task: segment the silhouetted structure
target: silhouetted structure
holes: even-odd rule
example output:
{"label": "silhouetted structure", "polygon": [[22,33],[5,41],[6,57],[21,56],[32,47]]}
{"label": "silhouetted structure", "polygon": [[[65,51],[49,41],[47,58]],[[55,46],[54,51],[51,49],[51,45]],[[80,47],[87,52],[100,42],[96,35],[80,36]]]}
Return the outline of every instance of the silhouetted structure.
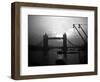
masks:
{"label": "silhouetted structure", "polygon": [[[73,54],[71,55],[78,54],[79,56],[78,55],[79,59],[78,57],[79,61],[79,64],[87,64],[88,63],[87,48],[87,35],[79,23],[78,26],[78,28],[76,27],[74,23],[73,26],[73,27],[77,32],[81,38],[84,43],[84,45],[82,46],[78,46],[74,44],[69,40],[68,40],[66,32],[65,34],[64,32],[63,37],[50,37],[45,33],[43,36],[43,41],[39,43],[43,43],[43,46],[36,46],[38,45],[34,46],[29,46],[29,50],[34,51],[38,51],[38,50],[43,52],[43,58],[42,56],[43,64],[41,61],[42,64],[43,65],[50,65],[48,64],[49,60],[48,62],[49,58],[48,60],[49,57],[48,56],[49,50],[54,49],[61,49],[55,53],[57,53],[57,55],[62,55],[62,58],[59,58],[55,60],[55,64],[58,65],[65,65],[69,64],[68,61],[67,53],[68,54]],[[63,40],[63,44],[60,48],[60,46],[49,46],[48,43],[49,40]],[[77,28],[81,29],[84,34],[86,37],[86,39],[84,39],[84,38],[81,34],[79,30],[77,30],[79,29]],[[34,65],[37,65],[35,66],[40,65],[41,65],[41,64],[37,63],[34,63]],[[73,46],[68,46],[68,43],[72,45]],[[84,54],[83,56],[81,55]]]}

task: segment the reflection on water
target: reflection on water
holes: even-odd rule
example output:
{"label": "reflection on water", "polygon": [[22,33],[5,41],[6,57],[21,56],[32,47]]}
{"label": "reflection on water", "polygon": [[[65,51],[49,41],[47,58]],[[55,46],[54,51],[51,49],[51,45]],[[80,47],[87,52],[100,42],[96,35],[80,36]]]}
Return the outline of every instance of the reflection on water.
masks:
{"label": "reflection on water", "polygon": [[[63,38],[59,38],[61,39],[54,37],[50,37],[49,39],[51,40],[48,40],[48,36],[46,33],[43,37],[43,41],[42,41],[35,45],[29,45],[28,50],[29,59],[27,60],[29,60],[28,65],[31,66],[40,66],[55,65],[63,65],[78,64],[87,64],[87,42],[83,43],[85,44],[80,46],[82,47],[78,46],[77,46],[70,41],[66,38],[66,34],[63,35]],[[81,44],[79,43],[78,43],[79,45]]]}
{"label": "reflection on water", "polygon": [[85,64],[84,61],[84,53],[85,55],[84,51],[81,51],[77,53],[73,53],[69,54],[71,53],[66,54],[66,58],[64,55],[65,54],[58,54],[57,52],[62,50],[60,49],[53,49],[49,50],[47,55],[44,55],[44,52],[41,50],[36,51],[38,50],[36,50],[34,51],[30,49],[29,54],[29,64],[27,65],[32,66],[36,66],[51,65],[56,65],[61,64],[59,65],[63,64],[61,65],[66,64],[66,65],[75,64],[81,64],[79,63],[83,64],[81,63]]}

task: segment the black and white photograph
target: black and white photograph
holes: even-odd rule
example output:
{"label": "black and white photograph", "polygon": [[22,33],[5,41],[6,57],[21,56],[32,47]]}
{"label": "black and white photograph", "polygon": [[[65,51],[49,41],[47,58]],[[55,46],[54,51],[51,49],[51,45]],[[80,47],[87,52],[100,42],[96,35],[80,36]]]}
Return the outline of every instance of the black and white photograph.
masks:
{"label": "black and white photograph", "polygon": [[41,66],[58,65],[71,65],[84,64],[88,64],[88,30],[88,17],[65,16],[47,15],[28,15],[28,65],[29,67],[36,66]]}
{"label": "black and white photograph", "polygon": [[56,4],[51,4],[35,3],[19,2],[15,2],[13,3],[12,4],[12,20],[11,35],[12,39],[12,43],[11,66],[11,74],[13,79],[30,79],[60,77],[78,76],[89,75],[97,75],[97,44],[97,31],[98,33],[97,24],[97,7],[89,6],[68,5]]}

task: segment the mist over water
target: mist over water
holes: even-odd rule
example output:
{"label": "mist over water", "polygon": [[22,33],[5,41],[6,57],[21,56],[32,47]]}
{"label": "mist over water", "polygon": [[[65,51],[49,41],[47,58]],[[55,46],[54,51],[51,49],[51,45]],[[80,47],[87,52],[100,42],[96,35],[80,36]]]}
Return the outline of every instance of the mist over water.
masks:
{"label": "mist over water", "polygon": [[[87,47],[87,39],[85,35],[84,34],[81,29],[78,29],[81,34],[85,40],[86,42],[85,44],[84,42],[81,38],[77,31],[73,28],[73,24],[76,24],[77,29],[78,28],[78,24],[82,24],[81,25],[86,34],[88,34],[87,26],[88,24],[87,25],[88,21],[88,18],[86,17],[69,17],[65,16],[67,17],[59,16],[47,16],[43,15],[45,16],[39,15],[29,15],[28,18],[28,47],[29,45],[28,52],[28,65],[31,66],[38,66],[51,65],[55,65],[57,64],[57,60],[62,60],[65,62],[63,63],[67,65],[74,64],[80,64],[80,56],[78,55],[81,55],[81,58],[88,57],[87,56],[87,50],[83,51],[85,50],[80,50],[80,52],[78,53],[67,53],[65,58],[63,54],[63,53],[59,55],[57,52],[61,51],[62,53],[62,49],[50,49],[47,54],[47,55],[44,56],[43,45],[43,37],[45,34],[45,32],[48,36],[49,37],[63,37],[64,32],[65,33],[67,38],[67,47],[73,47],[73,45],[74,43],[74,46],[78,46],[85,47],[83,46]],[[62,47],[63,45],[63,40],[59,39],[61,40],[55,40],[51,39],[53,40],[48,40],[48,46],[51,47],[51,46],[54,47]],[[47,60],[45,62],[47,62],[47,64],[44,64],[44,59],[45,57]],[[82,62],[81,64],[86,64],[87,62],[86,63]],[[71,52],[73,51],[69,49],[68,51],[72,51]],[[87,59],[87,58],[86,59],[86,60],[83,61],[87,61]],[[71,44],[72,42],[73,44]],[[85,57],[84,55],[85,53]]]}

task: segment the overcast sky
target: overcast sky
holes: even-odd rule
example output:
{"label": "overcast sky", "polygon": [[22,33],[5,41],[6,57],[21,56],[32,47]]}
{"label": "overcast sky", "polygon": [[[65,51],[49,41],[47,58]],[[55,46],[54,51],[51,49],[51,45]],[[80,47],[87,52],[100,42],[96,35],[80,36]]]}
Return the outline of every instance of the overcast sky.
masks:
{"label": "overcast sky", "polygon": [[[69,17],[65,16],[67,17],[61,16],[45,16],[33,15],[29,15],[28,18],[28,30],[29,44],[33,45],[39,43],[41,40],[42,42],[43,36],[46,32],[48,35],[49,36],[55,37],[59,37],[63,36],[64,32],[65,33],[67,34],[67,38],[75,44],[76,44],[77,46],[78,42],[82,42],[82,40],[78,33],[77,32],[73,27],[73,24],[82,24],[82,26],[86,33],[87,33],[87,29],[88,19],[87,17]],[[79,28],[79,30],[84,37],[85,39],[85,37],[81,30]],[[77,25],[76,26],[77,28]]]}

